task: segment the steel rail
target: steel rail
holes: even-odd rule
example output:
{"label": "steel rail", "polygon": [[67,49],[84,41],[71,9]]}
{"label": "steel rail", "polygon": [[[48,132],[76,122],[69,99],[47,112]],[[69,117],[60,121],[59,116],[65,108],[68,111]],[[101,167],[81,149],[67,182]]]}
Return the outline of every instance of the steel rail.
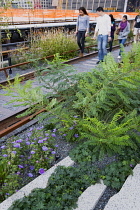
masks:
{"label": "steel rail", "polygon": [[[82,61],[91,57],[93,57],[97,56],[98,52],[96,51],[89,53],[85,55],[82,57],[76,57],[62,63],[69,64],[73,64],[77,62],[78,61]],[[37,72],[33,71],[19,76],[19,77],[21,79],[21,83],[23,81],[25,81],[29,79],[33,79],[35,77],[35,73]],[[11,68],[11,69],[16,67],[25,65],[26,64],[30,64],[31,62],[30,60],[29,62],[25,62],[21,63],[6,67],[2,68],[0,68],[0,71],[4,70],[5,71],[10,68]],[[8,83],[8,81],[6,80],[0,82],[0,89],[2,89],[2,86],[6,86]],[[95,47],[97,47],[97,45],[93,45],[85,47],[88,51],[89,52],[90,52],[90,48]],[[39,60],[54,58],[54,55],[51,55],[40,59]],[[74,50],[66,52],[63,53],[63,55],[65,54],[72,53],[80,50],[78,48],[76,51]],[[113,45],[113,50],[114,50],[120,47],[119,45],[115,45],[114,47]],[[9,82],[14,82],[14,78],[10,79],[9,78]],[[124,44],[126,45],[130,43],[131,43],[131,42]]]}

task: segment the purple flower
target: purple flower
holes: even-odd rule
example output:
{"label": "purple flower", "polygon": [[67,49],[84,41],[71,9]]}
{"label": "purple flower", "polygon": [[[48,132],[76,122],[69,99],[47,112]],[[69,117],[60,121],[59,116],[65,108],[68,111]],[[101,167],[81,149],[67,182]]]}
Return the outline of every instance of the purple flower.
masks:
{"label": "purple flower", "polygon": [[6,195],[11,195],[8,193],[6,193]]}
{"label": "purple flower", "polygon": [[49,134],[47,133],[44,135],[49,136]]}
{"label": "purple flower", "polygon": [[20,144],[18,143],[13,145],[15,148],[20,148]]}
{"label": "purple flower", "polygon": [[20,155],[21,158],[25,156],[24,155]]}
{"label": "purple flower", "polygon": [[58,147],[58,145],[55,145],[55,147]]}
{"label": "purple flower", "polygon": [[35,142],[37,139],[38,138],[34,138]]}
{"label": "purple flower", "polygon": [[47,137],[42,140],[44,141],[48,140],[48,137]]}
{"label": "purple flower", "polygon": [[20,175],[20,172],[19,171],[15,174]]}
{"label": "purple flower", "polygon": [[31,159],[31,156],[29,156],[28,159]]}
{"label": "purple flower", "polygon": [[30,170],[34,170],[34,166],[30,166]]}
{"label": "purple flower", "polygon": [[29,138],[32,134],[33,133],[28,133],[27,135]]}
{"label": "purple flower", "polygon": [[46,159],[49,159],[47,156]]}
{"label": "purple flower", "polygon": [[39,171],[40,174],[42,174],[46,171],[42,168],[40,168]]}
{"label": "purple flower", "polygon": [[50,151],[53,151],[52,147],[51,149],[50,147]]}
{"label": "purple flower", "polygon": [[53,129],[53,132],[56,132],[57,129],[55,129],[57,128]]}
{"label": "purple flower", "polygon": [[63,136],[66,136],[68,134],[63,134]]}
{"label": "purple flower", "polygon": [[39,140],[38,143],[43,143],[43,140]]}
{"label": "purple flower", "polygon": [[38,159],[36,162],[37,163],[39,163]]}
{"label": "purple flower", "polygon": [[71,127],[69,129],[71,130],[75,127]]}
{"label": "purple flower", "polygon": [[42,136],[38,137],[41,139],[42,139]]}
{"label": "purple flower", "polygon": [[45,146],[43,146],[42,149],[43,151],[47,151],[49,149]]}
{"label": "purple flower", "polygon": [[31,154],[35,154],[35,151],[31,151]]}
{"label": "purple flower", "polygon": [[4,149],[5,147],[5,145],[1,146],[1,149]]}
{"label": "purple flower", "polygon": [[18,165],[19,168],[25,168],[21,165]]}
{"label": "purple flower", "polygon": [[19,190],[16,190],[17,193]]}
{"label": "purple flower", "polygon": [[74,116],[74,118],[78,118],[78,116]]}
{"label": "purple flower", "polygon": [[131,165],[130,163],[130,167],[133,167],[132,163]]}
{"label": "purple flower", "polygon": [[31,144],[34,144],[34,142],[31,142]]}
{"label": "purple flower", "polygon": [[30,177],[33,177],[33,174],[32,173],[28,173],[29,178]]}
{"label": "purple flower", "polygon": [[52,151],[51,154],[56,154],[56,152],[54,151]]}
{"label": "purple flower", "polygon": [[52,137],[56,137],[56,134],[52,134]]}
{"label": "purple flower", "polygon": [[74,134],[74,137],[78,138],[80,136],[78,134]]}
{"label": "purple flower", "polygon": [[33,128],[31,126],[30,131],[33,131]]}
{"label": "purple flower", "polygon": [[27,141],[30,139],[26,138],[26,142]]}
{"label": "purple flower", "polygon": [[22,141],[22,139],[18,139],[20,140],[16,140],[16,143],[21,143]]}
{"label": "purple flower", "polygon": [[17,152],[16,151],[12,151],[12,153],[16,155]]}
{"label": "purple flower", "polygon": [[30,145],[30,142],[28,141],[27,140],[26,145]]}
{"label": "purple flower", "polygon": [[9,155],[5,154],[4,153],[3,157],[7,157]]}

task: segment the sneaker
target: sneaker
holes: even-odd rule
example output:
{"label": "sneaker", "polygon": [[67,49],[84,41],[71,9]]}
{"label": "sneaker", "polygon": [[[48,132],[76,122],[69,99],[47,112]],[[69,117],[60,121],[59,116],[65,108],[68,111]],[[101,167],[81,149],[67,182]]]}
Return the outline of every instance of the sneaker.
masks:
{"label": "sneaker", "polygon": [[99,62],[98,60],[96,64],[98,64],[102,62],[103,62],[103,60],[99,60]]}
{"label": "sneaker", "polygon": [[120,55],[116,58],[121,59],[121,56]]}
{"label": "sneaker", "polygon": [[83,53],[81,53],[80,52],[79,57],[83,57]]}

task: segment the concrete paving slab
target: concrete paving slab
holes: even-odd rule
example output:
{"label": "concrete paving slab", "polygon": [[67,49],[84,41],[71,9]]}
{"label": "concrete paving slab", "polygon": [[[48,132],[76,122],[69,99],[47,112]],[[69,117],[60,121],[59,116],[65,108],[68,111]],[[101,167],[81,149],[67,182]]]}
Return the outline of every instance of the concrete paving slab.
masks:
{"label": "concrete paving slab", "polygon": [[85,190],[79,198],[78,201],[78,207],[74,210],[93,210],[95,207],[97,203],[103,194],[106,188],[106,186],[102,183],[104,182],[102,182],[91,186]]}
{"label": "concrete paving slab", "polygon": [[134,168],[133,172],[133,176],[131,175],[129,176],[120,191],[120,192],[113,196],[109,201],[105,208],[105,210],[140,210],[140,164],[139,164]]}

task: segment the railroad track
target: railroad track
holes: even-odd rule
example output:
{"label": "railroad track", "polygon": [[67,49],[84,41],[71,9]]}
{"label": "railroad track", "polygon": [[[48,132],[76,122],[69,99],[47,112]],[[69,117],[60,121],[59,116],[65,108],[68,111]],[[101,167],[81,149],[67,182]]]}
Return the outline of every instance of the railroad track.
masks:
{"label": "railroad track", "polygon": [[[26,108],[21,111],[7,118],[2,120],[0,123],[0,138],[6,135],[20,127],[24,125],[32,120],[39,114],[46,111],[44,110],[46,109],[39,110],[41,111],[34,113],[36,114],[29,115],[25,117],[17,118],[18,115],[23,113],[28,109]],[[98,52],[93,52],[79,58],[79,57],[74,58],[69,60],[65,62],[64,63],[72,65],[73,64],[77,64],[79,62],[87,60],[96,56]],[[26,80],[33,79],[35,76],[35,71],[28,73],[21,76],[19,77],[24,79],[21,80],[24,81]],[[113,50],[115,50],[119,48],[119,45],[117,45],[113,47]],[[7,81],[5,81],[0,84],[2,85],[7,85]],[[11,82],[15,81],[14,80],[14,78],[9,81]],[[126,45],[130,44],[131,42],[130,43],[126,43]]]}
{"label": "railroad track", "polygon": [[[75,63],[75,62],[82,61],[86,59],[89,59],[91,57],[97,56],[97,53],[99,52],[95,51],[90,53],[91,48],[96,47],[97,49],[97,45],[90,45],[92,46],[88,46],[84,48],[87,49],[88,53],[89,54],[87,54],[81,58],[77,57],[76,57],[65,62],[63,62],[71,65]],[[8,75],[6,71],[6,70],[11,69],[22,66],[32,63],[31,61],[27,61],[29,62],[25,62],[9,66],[1,68],[0,67],[0,71],[4,71],[6,76],[7,78],[8,76]],[[21,82],[24,81],[31,79],[33,79],[35,76],[35,71],[31,71],[31,72],[24,74],[18,77],[21,79]],[[0,89],[2,88],[1,85],[4,86],[8,84],[8,81],[6,80],[0,82]],[[43,58],[37,59],[40,60],[49,59],[53,59],[54,55],[51,55]],[[68,52],[64,52],[63,55],[66,54],[74,53],[75,52],[79,51],[79,49],[75,50],[69,51]],[[119,45],[117,45],[113,47],[113,50],[117,49],[118,47],[119,49]],[[12,83],[14,80],[14,78],[10,79],[9,81]],[[29,48],[23,48],[23,50],[27,50]],[[18,51],[18,49],[14,49],[16,50],[11,50],[14,51]],[[116,41],[115,39],[114,41]],[[7,50],[6,52],[8,52]]]}

